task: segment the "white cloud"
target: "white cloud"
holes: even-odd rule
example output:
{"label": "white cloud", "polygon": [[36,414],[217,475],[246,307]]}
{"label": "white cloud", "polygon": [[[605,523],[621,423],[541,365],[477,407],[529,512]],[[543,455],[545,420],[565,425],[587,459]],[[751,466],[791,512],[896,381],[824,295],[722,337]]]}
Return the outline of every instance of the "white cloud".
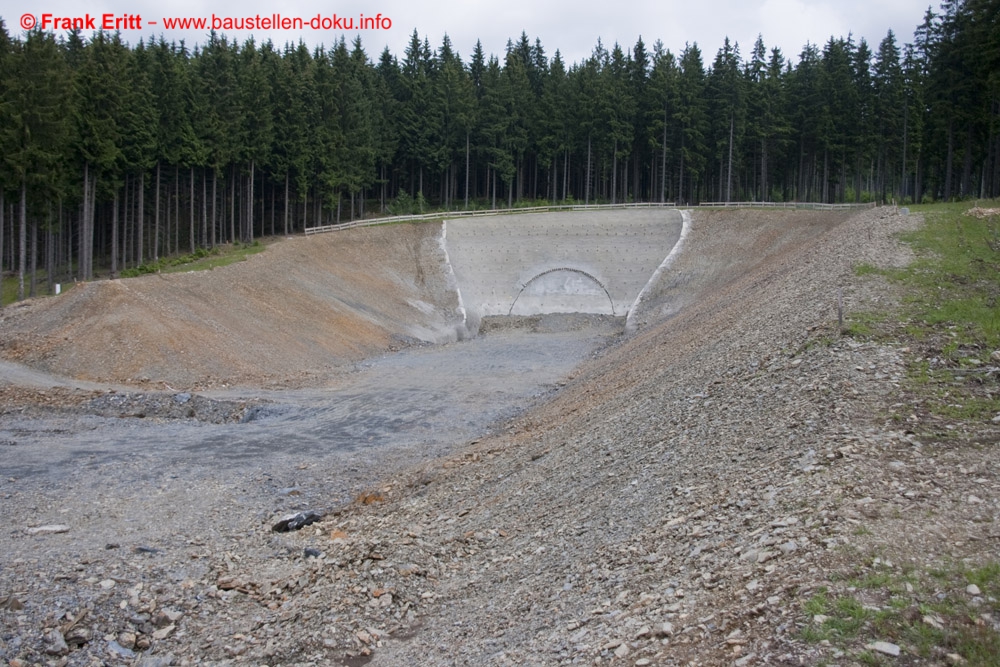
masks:
{"label": "white cloud", "polygon": [[[568,62],[578,62],[591,54],[599,36],[608,49],[617,41],[624,48],[632,48],[640,34],[649,49],[658,38],[676,55],[687,43],[698,42],[706,64],[710,64],[726,36],[740,45],[742,56],[747,57],[759,33],[768,48],[779,46],[787,57],[796,58],[806,41],[823,45],[831,35],[841,37],[852,31],[856,39],[866,37],[874,51],[888,29],[894,29],[901,44],[911,40],[914,28],[922,19],[927,0],[841,0],[666,0],[620,3],[593,0],[542,2],[535,0],[508,0],[502,4],[479,2],[443,4],[426,0],[350,0],[332,3],[327,0],[157,0],[9,0],[3,16],[10,32],[17,32],[21,14],[49,12],[67,16],[108,13],[140,13],[146,21],[165,16],[242,16],[278,13],[287,16],[337,15],[354,17],[379,13],[392,19],[391,30],[361,32],[367,54],[374,60],[387,45],[400,59],[414,29],[436,49],[446,32],[466,62],[477,39],[481,39],[486,52],[502,56],[508,38],[517,40],[523,30],[533,42],[538,37],[550,58],[558,48]],[[358,32],[316,31],[291,32],[271,30],[255,33],[257,42],[270,39],[279,45],[304,39],[310,46],[344,37],[350,42]],[[204,41],[207,30],[167,31],[160,29],[122,33],[130,41],[163,33],[168,40]],[[247,33],[230,34],[243,42]]]}

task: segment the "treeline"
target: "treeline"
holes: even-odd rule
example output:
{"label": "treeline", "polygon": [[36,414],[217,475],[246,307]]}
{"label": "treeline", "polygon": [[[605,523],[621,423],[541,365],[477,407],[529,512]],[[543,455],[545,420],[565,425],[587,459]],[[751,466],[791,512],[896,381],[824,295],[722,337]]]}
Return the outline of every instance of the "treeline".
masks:
{"label": "treeline", "polygon": [[387,50],[373,63],[357,40],[310,51],[305,45],[237,44],[215,34],[192,51],[182,43],[123,44],[118,34],[53,36],[36,30],[13,39],[0,22],[0,266],[19,273],[19,297],[36,291],[36,277],[91,279],[97,266],[109,274],[157,262],[161,256],[388,212],[405,213],[431,206],[447,209],[506,207],[537,201],[690,203],[733,200],[853,202],[894,199],[900,202],[1000,195],[1000,0],[957,0],[927,12],[911,43],[901,44],[890,31],[876,48],[850,37],[805,46],[794,64],[759,38],[746,58],[728,39],[708,65],[696,43],[676,55],[657,42],[649,49],[640,38],[632,48],[596,46],[588,59],[571,65],[522,33],[501,58],[485,54],[479,43],[466,63],[446,39],[435,49],[415,32],[401,60]]}

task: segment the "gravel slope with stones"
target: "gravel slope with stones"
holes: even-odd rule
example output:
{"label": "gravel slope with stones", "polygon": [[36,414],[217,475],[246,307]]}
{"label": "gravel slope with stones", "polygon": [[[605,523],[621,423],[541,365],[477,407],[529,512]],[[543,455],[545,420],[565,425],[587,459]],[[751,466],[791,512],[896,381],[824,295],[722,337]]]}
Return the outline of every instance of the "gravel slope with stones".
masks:
{"label": "gravel slope with stones", "polygon": [[[231,517],[223,535],[189,542],[180,557],[133,551],[106,559],[69,553],[15,562],[0,572],[1,655],[14,664],[238,665],[353,665],[674,664],[735,665],[808,664],[838,657],[833,647],[801,642],[802,603],[840,567],[870,553],[931,563],[943,556],[981,560],[996,550],[999,485],[996,450],[942,450],[920,442],[885,416],[899,395],[907,350],[858,341],[837,333],[835,303],[839,286],[848,311],[890,307],[896,300],[880,278],[854,276],[853,264],[897,265],[909,259],[893,236],[918,221],[876,208],[755,262],[744,253],[741,229],[764,223],[764,215],[696,213],[688,247],[708,248],[698,262],[744,258],[696,302],[671,310],[669,288],[659,295],[672,317],[643,329],[579,370],[554,399],[510,423],[502,434],[471,443],[454,456],[392,474],[350,503],[297,532],[272,533],[272,517]],[[675,270],[698,280],[691,254]],[[997,427],[988,424],[967,438],[997,438]]]}

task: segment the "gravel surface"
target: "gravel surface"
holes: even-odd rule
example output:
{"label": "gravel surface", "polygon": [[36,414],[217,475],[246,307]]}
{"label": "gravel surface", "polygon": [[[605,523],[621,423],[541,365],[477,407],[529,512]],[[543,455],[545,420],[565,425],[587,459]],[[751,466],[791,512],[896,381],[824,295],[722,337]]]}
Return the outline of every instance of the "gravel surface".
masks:
{"label": "gravel surface", "polygon": [[[859,562],[935,564],[952,558],[973,564],[995,555],[1000,529],[996,524],[1000,487],[996,449],[920,443],[909,428],[925,416],[914,413],[906,424],[890,420],[890,409],[905,409],[904,364],[910,351],[841,336],[835,319],[838,288],[848,312],[892,308],[897,298],[879,277],[853,275],[853,265],[897,266],[910,259],[894,236],[919,222],[884,207],[851,216],[813,213],[695,212],[687,247],[654,296],[638,334],[621,339],[565,376],[558,391],[485,436],[454,444],[439,457],[414,462],[412,452],[382,451],[347,501],[323,490],[323,480],[344,471],[305,465],[300,485],[292,469],[261,470],[255,481],[281,499],[253,514],[227,513],[248,490],[248,478],[216,478],[207,467],[162,472],[136,507],[156,507],[157,526],[149,527],[127,498],[105,496],[101,481],[119,470],[81,466],[62,495],[58,489],[23,493],[0,487],[5,530],[0,533],[0,654],[12,664],[265,665],[497,665],[536,664],[706,665],[839,664],[837,648],[802,642],[803,602],[819,588],[844,586],[833,574]],[[271,530],[282,513],[321,509],[321,519],[291,533]],[[996,442],[1000,425],[986,424],[952,434],[960,442]],[[62,512],[84,514],[89,531],[56,520]]]}

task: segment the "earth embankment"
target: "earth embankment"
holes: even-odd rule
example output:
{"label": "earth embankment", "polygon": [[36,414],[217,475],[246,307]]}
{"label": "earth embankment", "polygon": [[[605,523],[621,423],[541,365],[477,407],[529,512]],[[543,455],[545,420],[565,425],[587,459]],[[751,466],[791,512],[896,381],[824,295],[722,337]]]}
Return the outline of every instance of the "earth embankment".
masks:
{"label": "earth embankment", "polygon": [[226,385],[281,386],[309,384],[335,370],[415,341],[442,342],[456,338],[457,299],[442,266],[438,224],[384,226],[278,242],[246,261],[210,271],[153,275],[130,279],[93,282],[78,286],[56,298],[40,299],[0,310],[0,353],[3,357],[48,372],[82,380],[176,388],[205,388]]}
{"label": "earth embankment", "polygon": [[[913,349],[841,333],[835,309],[841,292],[846,312],[893,308],[898,297],[879,275],[856,275],[855,265],[900,266],[911,258],[896,236],[918,221],[884,208],[855,213],[696,211],[686,248],[650,295],[639,331],[593,353],[578,344],[573,367],[509,397],[479,379],[499,377],[496,360],[548,335],[543,317],[533,333],[503,329],[455,345],[406,350],[357,375],[371,390],[327,420],[327,408],[344,408],[343,391],[280,392],[285,410],[257,423],[184,426],[192,442],[168,461],[150,438],[176,441],[177,424],[118,419],[119,449],[102,455],[107,439],[89,420],[28,428],[28,417],[12,416],[15,428],[0,436],[13,462],[45,454],[60,437],[77,459],[57,485],[48,464],[21,478],[10,472],[0,507],[12,529],[0,534],[0,587],[16,620],[0,629],[0,657],[35,663],[62,654],[77,663],[354,665],[563,664],[703,665],[848,664],[867,662],[869,638],[844,639],[841,646],[810,640],[803,629],[825,623],[809,606],[828,594],[857,596],[866,609],[890,611],[900,602],[916,614],[942,587],[921,577],[952,562],[977,563],[994,554],[998,477],[996,447],[942,447],[915,437],[916,411],[902,423],[890,416],[902,403]],[[487,430],[469,415],[400,414],[407,394],[424,410],[456,404],[452,362],[481,346],[463,379],[471,408],[510,406]],[[505,368],[516,383],[522,365],[551,367],[573,356],[571,331]],[[270,529],[287,509],[328,508],[323,520],[292,534]],[[891,595],[857,590],[854,577],[910,579]],[[874,640],[916,661],[918,649],[873,624]],[[960,664],[943,644],[929,648],[930,662]],[[338,427],[346,430],[352,447],[330,451]],[[278,449],[304,431],[316,446]],[[995,442],[995,425],[961,437]],[[69,532],[33,533],[23,528],[61,525]],[[427,367],[438,369],[438,388],[428,392]],[[81,453],[76,432],[93,441],[92,451]],[[395,422],[362,409],[386,406]]]}
{"label": "earth embankment", "polygon": [[632,314],[637,324],[648,324],[670,316],[787,249],[809,241],[846,218],[842,212],[694,212],[696,226],[705,231],[654,284],[646,285],[681,234],[680,214],[656,210],[513,216],[453,222],[443,235],[441,223],[390,225],[280,241],[244,262],[210,271],[158,275],[82,284],[55,298],[33,300],[0,310],[0,356],[39,371],[76,380],[138,386],[145,389],[202,389],[229,386],[283,387],[322,384],[329,375],[360,361],[415,342],[451,342],[478,328],[478,316],[576,311],[624,316],[644,288],[642,307]]}

